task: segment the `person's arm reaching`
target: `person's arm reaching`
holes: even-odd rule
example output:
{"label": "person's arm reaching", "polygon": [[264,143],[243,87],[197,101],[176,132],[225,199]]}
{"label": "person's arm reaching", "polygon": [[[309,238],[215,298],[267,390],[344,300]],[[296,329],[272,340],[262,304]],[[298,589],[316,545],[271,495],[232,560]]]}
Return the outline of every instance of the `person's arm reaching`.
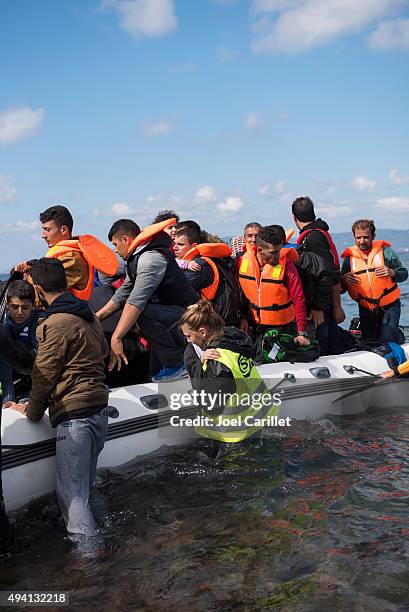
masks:
{"label": "person's arm reaching", "polygon": [[297,329],[298,334],[294,340],[301,345],[308,345],[309,343],[308,339],[302,335],[300,335],[300,332],[306,332],[307,326],[306,311],[306,307],[304,295],[301,282],[295,266],[292,262],[288,262],[286,265],[284,277],[284,285],[288,287],[289,293],[294,306]]}

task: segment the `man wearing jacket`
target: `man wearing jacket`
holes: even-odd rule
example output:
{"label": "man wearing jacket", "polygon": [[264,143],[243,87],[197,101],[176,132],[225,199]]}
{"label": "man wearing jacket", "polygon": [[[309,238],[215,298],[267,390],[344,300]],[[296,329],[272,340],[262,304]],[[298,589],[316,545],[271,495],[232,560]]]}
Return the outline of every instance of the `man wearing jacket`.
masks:
{"label": "man wearing jacket", "polygon": [[[314,205],[310,197],[300,197],[295,200],[292,205],[293,216],[300,233],[297,241],[299,257],[302,265],[303,253],[313,253],[320,258],[315,263],[319,275],[314,279],[310,273],[309,277],[311,284],[306,294],[310,294],[307,313],[311,318],[315,326],[315,336],[319,343],[321,355],[334,354],[342,352],[337,324],[342,322],[345,318],[340,299],[340,281],[339,260],[335,245],[329,232],[328,224],[315,216]],[[322,282],[323,274],[327,278]]]}
{"label": "man wearing jacket", "polygon": [[134,221],[127,219],[122,219],[115,222],[109,232],[108,237],[118,253],[126,262],[127,275],[123,284],[108,303],[95,314],[102,321],[122,308],[122,314],[111,338],[111,357],[110,368],[114,368],[115,362],[120,368],[122,360],[127,363],[123,350],[122,338],[137,323],[143,336],[151,345],[151,360],[150,371],[152,380],[158,382],[174,380],[187,375],[183,362],[183,355],[185,343],[177,323],[184,311],[185,307],[197,301],[198,296],[177,264],[174,256],[170,249],[171,239],[164,229],[175,222],[171,219],[149,226],[142,231]]}
{"label": "man wearing jacket", "polygon": [[11,405],[11,408],[20,412],[33,422],[41,420],[48,406],[51,425],[56,428],[56,495],[68,533],[92,536],[96,534],[94,518],[89,506],[90,487],[94,484],[98,457],[104,445],[107,430],[108,416],[107,404],[109,391],[104,382],[104,349],[106,344],[100,324],[86,302],[80,300],[68,292],[64,266],[59,260],[43,258],[32,263],[31,276],[38,294],[48,307],[37,328],[38,351],[32,374],[32,387],[28,403]]}
{"label": "man wearing jacket", "polygon": [[408,271],[401,263],[397,255],[392,249],[390,243],[380,240],[375,240],[376,229],[372,220],[360,219],[353,224],[352,229],[355,241],[355,245],[346,249],[341,255],[344,259],[341,270],[343,283],[351,298],[357,302],[359,306],[360,326],[363,339],[375,338],[385,341],[399,342],[403,341],[402,334],[399,329],[399,323],[401,308],[399,283],[406,281],[408,277]]}

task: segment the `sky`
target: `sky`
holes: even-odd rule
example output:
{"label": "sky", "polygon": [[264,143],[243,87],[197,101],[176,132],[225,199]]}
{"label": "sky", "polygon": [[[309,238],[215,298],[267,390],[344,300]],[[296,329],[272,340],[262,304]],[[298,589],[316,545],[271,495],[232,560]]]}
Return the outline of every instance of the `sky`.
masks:
{"label": "sky", "polygon": [[51,204],[66,204],[75,218],[75,233],[92,233],[106,241],[109,228],[116,219],[131,217],[141,226],[149,225],[159,210],[174,208],[182,218],[194,218],[208,231],[224,236],[239,233],[248,221],[292,227],[291,202],[300,195],[309,195],[333,231],[347,231],[357,217],[373,218],[378,228],[409,228],[409,0],[142,0],[0,0],[0,197],[1,273],[9,270],[14,263],[46,253],[37,215]]}

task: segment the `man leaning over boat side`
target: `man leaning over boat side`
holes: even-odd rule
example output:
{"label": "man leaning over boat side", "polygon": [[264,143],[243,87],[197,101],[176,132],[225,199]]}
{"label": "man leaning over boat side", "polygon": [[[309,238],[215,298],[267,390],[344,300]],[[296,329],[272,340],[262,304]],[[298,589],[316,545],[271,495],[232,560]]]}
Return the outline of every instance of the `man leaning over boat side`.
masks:
{"label": "man leaning over boat side", "polygon": [[56,428],[56,491],[58,503],[69,534],[92,536],[96,534],[95,521],[89,506],[90,488],[95,481],[98,456],[104,445],[107,430],[108,416],[107,406],[109,391],[104,382],[104,347],[108,349],[101,326],[87,303],[68,293],[64,266],[58,259],[43,258],[32,262],[31,275],[33,283],[40,297],[48,306],[36,330],[38,350],[32,373],[32,388],[28,402],[24,404],[14,404],[9,407],[22,413],[31,421],[40,421],[48,406],[51,425]]}
{"label": "man leaning over boat side", "polygon": [[[42,237],[47,244],[48,250],[45,256],[49,258],[55,258],[61,261],[65,269],[68,290],[77,298],[87,300],[91,297],[94,285],[94,270],[99,270],[108,276],[114,276],[118,269],[118,262],[111,250],[94,236],[88,235],[73,237],[73,218],[70,212],[65,206],[56,205],[48,208],[39,215],[42,226]],[[15,272],[30,273],[30,262],[25,261],[15,266]]]}
{"label": "man leaning over boat side", "polygon": [[358,303],[360,320],[360,326],[363,339],[371,338],[400,343],[404,341],[403,334],[399,328],[401,308],[399,283],[406,281],[408,277],[408,271],[402,264],[399,258],[388,242],[381,240],[375,240],[376,230],[374,221],[366,219],[361,219],[354,222],[352,229],[356,245],[346,248],[342,254],[344,259],[341,270],[343,284],[352,299]]}
{"label": "man leaning over boat side", "polygon": [[117,252],[126,262],[127,275],[125,281],[107,304],[95,314],[102,321],[123,308],[121,317],[112,335],[110,369],[117,363],[119,369],[122,362],[128,363],[123,351],[123,339],[127,332],[137,324],[143,337],[151,343],[151,354],[150,373],[152,380],[158,382],[174,380],[187,375],[183,362],[185,342],[177,324],[186,306],[198,301],[198,296],[177,264],[174,256],[170,249],[172,238],[163,230],[170,225],[174,225],[174,219],[169,219],[149,226],[141,232],[137,224],[129,219],[120,219],[113,224],[108,235]]}

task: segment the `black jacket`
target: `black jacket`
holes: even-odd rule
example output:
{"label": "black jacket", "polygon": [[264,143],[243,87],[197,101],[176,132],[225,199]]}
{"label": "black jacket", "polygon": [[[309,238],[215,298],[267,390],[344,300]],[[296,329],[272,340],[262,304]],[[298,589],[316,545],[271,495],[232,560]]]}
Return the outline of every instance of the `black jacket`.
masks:
{"label": "black jacket", "polygon": [[194,303],[198,300],[198,296],[183,272],[176,263],[174,255],[170,250],[171,238],[163,231],[154,236],[144,247],[138,248],[128,259],[126,263],[127,274],[133,283],[136,279],[138,260],[141,254],[149,250],[159,250],[167,260],[167,265],[165,274],[155,293],[151,298],[149,302],[165,305],[175,305],[185,307]]}
{"label": "black jacket", "polygon": [[[301,242],[298,248],[299,261],[297,263],[303,285],[304,292],[306,296],[307,310],[313,309],[322,310],[329,310],[332,305],[332,286],[339,283],[340,279],[340,271],[334,260],[329,243],[325,235],[320,231],[310,231]],[[320,230],[329,231],[329,227],[326,222],[319,218],[303,227],[300,234],[308,230]]]}
{"label": "black jacket", "polygon": [[[211,394],[222,393],[220,394],[234,393],[236,389],[234,378],[230,369],[221,362],[214,360],[208,360],[207,369],[203,370],[200,359],[192,345],[189,343],[185,350],[184,357],[185,366],[189,374],[193,389],[199,391],[203,390],[207,393]],[[236,328],[232,327],[225,327],[222,337],[218,341],[209,344],[204,348],[221,348],[230,350],[242,356],[247,359],[253,360],[255,353],[255,348],[251,339],[248,335]],[[219,404],[215,407],[214,412],[222,411],[223,406]]]}

